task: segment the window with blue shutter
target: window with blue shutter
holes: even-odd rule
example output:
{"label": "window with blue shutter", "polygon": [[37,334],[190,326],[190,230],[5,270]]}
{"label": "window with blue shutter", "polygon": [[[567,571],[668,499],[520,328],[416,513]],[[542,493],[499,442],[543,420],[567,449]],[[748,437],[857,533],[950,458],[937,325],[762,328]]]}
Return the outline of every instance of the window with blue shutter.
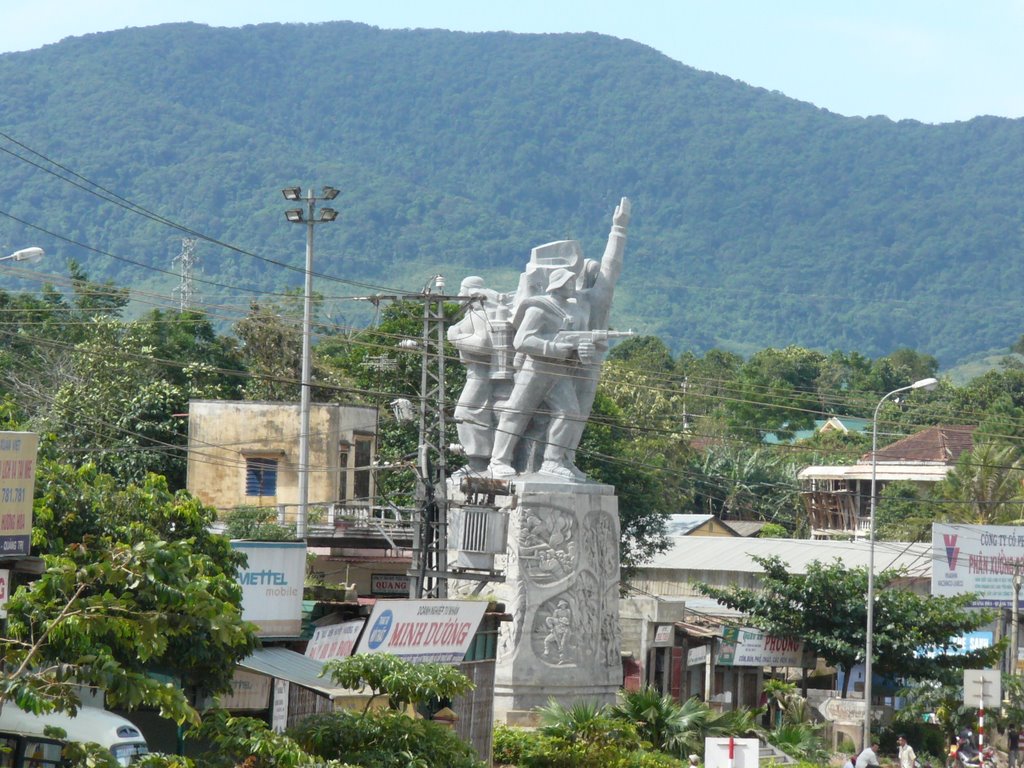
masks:
{"label": "window with blue shutter", "polygon": [[246,459],[246,483],[245,492],[247,496],[270,497],[276,496],[276,487],[278,463],[276,459],[263,457],[252,457]]}

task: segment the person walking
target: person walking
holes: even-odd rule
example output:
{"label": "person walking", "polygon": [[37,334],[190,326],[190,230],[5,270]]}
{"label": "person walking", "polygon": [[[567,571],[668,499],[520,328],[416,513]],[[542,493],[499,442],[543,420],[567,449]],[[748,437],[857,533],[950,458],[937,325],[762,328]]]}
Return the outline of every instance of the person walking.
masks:
{"label": "person walking", "polygon": [[899,768],[915,768],[915,764],[917,759],[915,751],[909,744],[905,736],[906,735],[900,734],[897,739]]}

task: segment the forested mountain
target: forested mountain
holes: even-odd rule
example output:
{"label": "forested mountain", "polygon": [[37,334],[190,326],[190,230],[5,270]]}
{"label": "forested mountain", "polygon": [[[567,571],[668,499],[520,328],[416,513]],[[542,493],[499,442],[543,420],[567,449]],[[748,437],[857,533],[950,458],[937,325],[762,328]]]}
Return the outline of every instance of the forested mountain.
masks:
{"label": "forested mountain", "polygon": [[[464,274],[478,272],[509,290],[533,245],[565,237],[580,238],[587,256],[599,256],[618,197],[628,194],[635,209],[615,324],[662,336],[677,351],[718,346],[743,352],[790,344],[879,355],[905,345],[937,357],[946,366],[983,349],[1008,348],[1024,329],[1019,310],[1024,274],[1024,121],[984,117],[948,125],[844,117],[727,78],[695,70],[636,43],[594,34],[535,35],[382,29],[338,21],[314,25],[263,25],[232,29],[176,24],[75,37],[34,51],[0,55],[0,162],[6,191],[0,206],[0,245],[7,249],[38,243],[56,258],[45,270],[61,273],[60,257],[76,258],[90,275],[168,296],[177,283],[170,264],[183,236],[167,220],[221,243],[199,242],[203,281],[195,285],[207,303],[246,305],[248,295],[301,285],[304,231],[285,222],[282,186],[338,186],[340,220],[316,231],[317,290],[329,297],[360,295],[376,289],[335,279],[417,291],[434,272],[443,272],[452,288]],[[339,300],[328,307],[334,318],[355,319],[359,305]]]}

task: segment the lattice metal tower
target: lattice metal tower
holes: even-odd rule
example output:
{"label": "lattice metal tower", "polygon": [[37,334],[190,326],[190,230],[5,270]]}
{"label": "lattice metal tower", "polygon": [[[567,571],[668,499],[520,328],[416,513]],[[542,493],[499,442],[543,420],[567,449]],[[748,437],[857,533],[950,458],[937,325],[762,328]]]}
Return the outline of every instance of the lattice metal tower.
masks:
{"label": "lattice metal tower", "polygon": [[192,269],[198,259],[195,253],[195,249],[197,241],[195,238],[182,238],[182,252],[172,260],[172,265],[179,266],[180,278],[180,285],[175,290],[179,297],[180,311],[184,312],[190,309],[194,295],[192,279]]}
{"label": "lattice metal tower", "polygon": [[439,275],[434,278],[433,291],[422,296],[421,377],[419,412],[419,431],[417,496],[421,518],[412,567],[413,575],[410,581],[410,596],[415,597],[447,598],[447,529],[445,381],[445,362],[446,320],[444,312],[444,301],[457,298],[444,296],[444,279]]}

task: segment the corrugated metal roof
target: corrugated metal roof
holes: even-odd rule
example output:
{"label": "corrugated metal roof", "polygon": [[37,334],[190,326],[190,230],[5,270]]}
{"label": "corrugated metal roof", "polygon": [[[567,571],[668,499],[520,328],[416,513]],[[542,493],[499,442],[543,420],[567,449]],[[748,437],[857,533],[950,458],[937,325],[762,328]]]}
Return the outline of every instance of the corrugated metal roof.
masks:
{"label": "corrugated metal roof", "polygon": [[[879,462],[876,466],[876,479],[883,482],[902,480],[921,482],[936,482],[945,478],[951,468],[948,464],[938,463],[904,461],[906,462]],[[871,463],[837,466],[811,466],[801,469],[797,475],[800,480],[816,479],[831,480],[870,480],[872,472]]]}
{"label": "corrugated metal roof", "polygon": [[331,698],[356,695],[358,692],[334,685],[328,677],[319,677],[324,667],[324,663],[287,649],[276,647],[256,649],[253,654],[240,661],[237,665],[251,671],[288,681],[323,694]]}
{"label": "corrugated metal roof", "polygon": [[[829,563],[838,558],[846,567],[867,567],[869,558],[869,542],[863,540],[849,541],[767,538],[699,537],[672,537],[673,545],[667,552],[657,555],[649,562],[637,568],[640,574],[649,569],[760,573],[762,568],[753,560],[753,556],[777,556],[788,565],[792,573],[804,573],[811,562],[818,561]],[[875,541],[875,572],[893,568],[906,568],[910,577],[931,579],[931,543],[915,543]]]}
{"label": "corrugated metal roof", "polygon": [[726,524],[740,536],[748,537],[757,535],[766,524],[764,521],[729,520]]}

